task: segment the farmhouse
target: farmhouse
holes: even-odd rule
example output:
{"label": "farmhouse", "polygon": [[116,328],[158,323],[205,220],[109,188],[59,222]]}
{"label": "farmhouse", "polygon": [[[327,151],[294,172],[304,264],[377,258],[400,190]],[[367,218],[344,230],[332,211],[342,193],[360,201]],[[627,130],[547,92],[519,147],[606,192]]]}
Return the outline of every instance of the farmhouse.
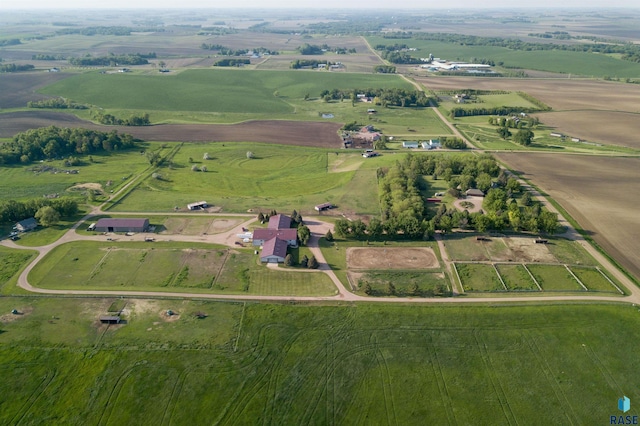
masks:
{"label": "farmhouse", "polygon": [[469,189],[464,193],[468,196],[479,197],[483,197],[485,196],[484,192],[478,189],[472,188],[473,189]]}
{"label": "farmhouse", "polygon": [[413,149],[417,149],[419,146],[418,142],[411,142],[405,141],[401,143],[403,148]]}
{"label": "farmhouse", "polygon": [[26,232],[35,229],[38,225],[36,219],[32,217],[33,218],[28,218],[16,223],[15,228],[17,231],[22,232]]}
{"label": "farmhouse", "polygon": [[95,226],[95,231],[100,232],[146,232],[149,227],[149,219],[145,218],[100,218]]}
{"label": "farmhouse", "polygon": [[262,251],[260,255],[261,262],[274,263],[282,263],[285,259],[288,246],[297,247],[297,229],[290,228],[291,222],[291,218],[285,215],[279,214],[270,217],[268,227],[254,230],[253,235],[253,246],[262,246]]}
{"label": "farmhouse", "polygon": [[324,204],[317,205],[314,207],[316,211],[320,212],[326,210],[331,209],[335,206],[331,203],[322,203]]}
{"label": "farmhouse", "polygon": [[187,205],[187,208],[190,210],[195,210],[204,209],[208,207],[208,203],[205,201],[198,201],[200,202],[191,203]]}

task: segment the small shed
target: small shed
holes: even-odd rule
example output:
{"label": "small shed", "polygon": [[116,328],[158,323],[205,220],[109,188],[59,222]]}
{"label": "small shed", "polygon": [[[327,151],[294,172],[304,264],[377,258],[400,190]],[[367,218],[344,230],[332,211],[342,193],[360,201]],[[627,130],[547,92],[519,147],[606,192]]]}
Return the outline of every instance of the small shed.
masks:
{"label": "small shed", "polygon": [[22,232],[26,232],[34,229],[38,226],[37,222],[35,218],[31,217],[32,218],[28,218],[16,223],[15,227],[18,231]]}
{"label": "small shed", "polygon": [[121,320],[121,317],[116,315],[104,315],[99,318],[101,323],[106,324],[120,324]]}
{"label": "small shed", "polygon": [[188,209],[191,210],[195,210],[204,209],[208,207],[208,203],[205,201],[198,201],[200,202],[191,203],[187,205]]}
{"label": "small shed", "polygon": [[330,209],[331,209],[335,206],[331,203],[324,203],[322,204],[316,205],[315,208],[316,211],[322,211]]}

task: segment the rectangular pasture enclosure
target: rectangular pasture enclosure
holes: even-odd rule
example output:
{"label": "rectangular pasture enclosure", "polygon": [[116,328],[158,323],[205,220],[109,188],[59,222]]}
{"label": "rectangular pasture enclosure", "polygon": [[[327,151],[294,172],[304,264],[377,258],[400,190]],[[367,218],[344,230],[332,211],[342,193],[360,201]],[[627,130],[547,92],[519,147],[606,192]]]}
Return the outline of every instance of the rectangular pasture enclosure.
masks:
{"label": "rectangular pasture enclosure", "polygon": [[507,291],[503,285],[493,265],[487,264],[454,263],[454,267],[455,267],[462,283],[463,288],[465,292],[484,292]]}
{"label": "rectangular pasture enclosure", "polygon": [[536,280],[540,285],[544,291],[580,291],[584,292],[584,289],[565,267],[561,265],[541,265],[529,264],[527,267]]}
{"label": "rectangular pasture enclosure", "polygon": [[[449,295],[450,289],[448,280],[443,272],[406,271],[380,272],[369,271],[364,273],[352,272],[348,273],[350,283],[361,291],[365,283],[370,284],[372,291],[371,296],[389,296],[387,292],[389,282],[395,287],[396,292],[393,296],[406,297],[428,297]],[[413,293],[410,291],[413,285],[417,286],[417,290]]]}
{"label": "rectangular pasture enclosure", "polygon": [[533,280],[523,265],[519,265],[497,264],[496,267],[506,286],[509,291],[540,291],[540,289]]}
{"label": "rectangular pasture enclosure", "polygon": [[[604,273],[599,270],[598,268],[586,267],[571,266],[570,269],[583,284],[587,287],[589,291],[606,292],[613,292],[619,294],[621,291],[618,284],[613,284],[615,282]],[[615,287],[618,285],[618,288]]]}

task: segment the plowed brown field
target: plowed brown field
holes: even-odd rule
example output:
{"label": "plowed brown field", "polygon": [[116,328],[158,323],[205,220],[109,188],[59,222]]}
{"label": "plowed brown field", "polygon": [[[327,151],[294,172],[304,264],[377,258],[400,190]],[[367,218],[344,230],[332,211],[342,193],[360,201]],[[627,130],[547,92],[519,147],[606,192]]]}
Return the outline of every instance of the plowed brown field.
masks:
{"label": "plowed brown field", "polygon": [[10,73],[2,74],[0,81],[0,109],[7,108],[20,108],[28,106],[26,102],[40,100],[48,97],[35,93],[35,91],[40,88],[70,76],[70,74],[39,72],[34,72],[25,73]]}
{"label": "plowed brown field", "polygon": [[65,127],[82,127],[104,131],[117,130],[148,141],[237,142],[247,141],[331,148],[340,148],[342,142],[337,132],[341,124],[324,122],[270,121],[250,121],[232,125],[180,124],[172,124],[138,127],[96,125],[68,114],[40,110],[0,114],[0,137],[11,137],[18,133],[29,129],[53,125]]}
{"label": "plowed brown field", "polygon": [[638,184],[637,179],[640,174],[640,158],[601,157],[576,155],[564,155],[536,153],[505,153],[495,155],[511,168],[524,172],[524,177],[532,181],[563,206],[582,228],[591,233],[595,241],[608,253],[636,277],[640,279],[640,222],[637,215],[640,210],[640,198],[637,193]]}

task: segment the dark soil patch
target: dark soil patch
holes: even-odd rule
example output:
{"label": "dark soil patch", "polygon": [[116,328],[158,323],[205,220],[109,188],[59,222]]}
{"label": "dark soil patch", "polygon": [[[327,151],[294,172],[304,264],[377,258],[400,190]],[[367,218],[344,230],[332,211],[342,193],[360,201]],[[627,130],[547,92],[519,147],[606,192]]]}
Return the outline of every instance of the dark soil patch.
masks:
{"label": "dark soil patch", "polygon": [[40,72],[30,72],[28,73],[13,73],[3,74],[0,80],[0,108],[19,108],[27,106],[27,102],[40,100],[50,97],[35,93],[38,89],[73,75],[71,74]]}
{"label": "dark soil patch", "polygon": [[124,133],[128,133],[142,140],[168,142],[176,141],[193,142],[259,142],[331,148],[341,148],[342,141],[338,134],[340,124],[335,123],[315,122],[281,121],[276,120],[268,121],[250,121],[232,125],[212,124],[170,124],[140,127],[110,126],[97,125],[80,119],[72,115],[59,112],[37,110],[0,114],[0,137],[9,138],[20,132],[35,128],[53,125],[64,127],[80,127],[106,131],[117,130]]}

